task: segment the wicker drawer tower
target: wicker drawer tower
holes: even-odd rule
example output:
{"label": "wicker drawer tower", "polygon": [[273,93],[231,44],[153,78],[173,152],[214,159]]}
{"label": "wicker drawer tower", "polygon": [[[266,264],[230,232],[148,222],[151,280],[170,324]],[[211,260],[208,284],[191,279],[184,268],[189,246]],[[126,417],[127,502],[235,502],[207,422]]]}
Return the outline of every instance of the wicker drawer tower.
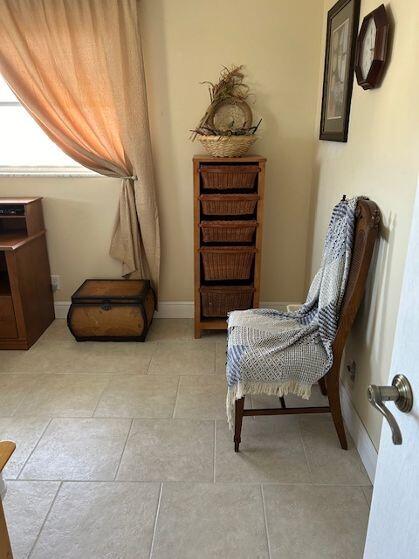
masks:
{"label": "wicker drawer tower", "polygon": [[195,338],[201,337],[201,330],[226,329],[227,312],[258,307],[260,294],[260,279],[265,171],[266,159],[257,155],[235,158],[222,158],[207,156],[197,156],[193,157],[194,173],[194,234],[195,310]]}

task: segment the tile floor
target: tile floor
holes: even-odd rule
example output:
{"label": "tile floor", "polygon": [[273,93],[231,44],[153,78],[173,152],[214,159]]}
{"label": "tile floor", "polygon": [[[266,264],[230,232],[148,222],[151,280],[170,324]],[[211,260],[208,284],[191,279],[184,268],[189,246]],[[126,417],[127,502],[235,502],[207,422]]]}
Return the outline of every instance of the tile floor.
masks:
{"label": "tile floor", "polygon": [[[214,333],[194,341],[191,320],[155,320],[146,343],[76,343],[69,334],[64,320],[57,320],[29,352],[0,351],[0,438],[16,440],[18,447],[4,473],[8,489],[4,504],[16,559],[142,559],[237,559],[361,559],[372,491],[369,480],[353,444],[348,452],[341,451],[329,415],[245,418],[240,454],[233,453],[232,438],[225,421],[225,335]],[[276,405],[275,398],[253,397],[248,402],[255,407]],[[312,398],[316,402],[324,399],[316,388]],[[297,397],[288,397],[288,404],[295,404]]]}

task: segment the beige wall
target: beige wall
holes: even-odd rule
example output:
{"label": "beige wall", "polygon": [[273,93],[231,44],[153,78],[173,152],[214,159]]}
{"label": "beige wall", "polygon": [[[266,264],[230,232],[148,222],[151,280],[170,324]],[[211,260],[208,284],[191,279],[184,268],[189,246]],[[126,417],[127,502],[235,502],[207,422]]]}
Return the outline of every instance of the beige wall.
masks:
{"label": "beige wall", "polygon": [[[391,60],[381,88],[365,92],[354,83],[348,144],[318,141],[315,162],[313,198],[314,224],[311,272],[315,270],[319,262],[323,240],[332,206],[343,195],[366,195],[377,202],[382,212],[383,223],[381,239],[366,299],[358,317],[347,347],[346,364],[355,359],[357,366],[356,381],[352,384],[344,372],[344,381],[349,389],[354,404],[376,447],[378,447],[381,417],[367,402],[366,389],[369,383],[387,384],[406,251],[419,166],[419,119],[418,104],[419,76],[417,69],[417,54],[419,50],[419,5],[417,0],[391,0],[391,11],[394,18],[394,35]],[[361,18],[377,6],[376,0],[362,0]],[[325,14],[334,1],[325,0]],[[320,89],[319,85],[318,123],[320,107]]]}
{"label": "beige wall", "polygon": [[[222,65],[245,63],[250,83],[256,95],[255,116],[262,116],[261,139],[254,150],[268,157],[266,221],[263,263],[262,299],[266,301],[298,301],[303,297],[306,257],[306,245],[314,143],[313,134],[315,115],[323,5],[321,1],[255,0],[230,1],[220,0],[142,0],[143,43],[148,81],[150,113],[162,232],[162,257],[161,300],[186,301],[193,300],[192,155],[201,151],[200,145],[190,143],[188,130],[196,124],[208,104],[207,90],[198,82],[216,79]],[[119,190],[118,181],[103,178],[14,179],[1,178],[0,195],[45,195],[45,208],[52,272],[61,276],[62,288],[56,295],[57,300],[65,301],[84,278],[91,276],[117,276],[120,266],[107,255]],[[301,13],[307,22],[301,33]]]}

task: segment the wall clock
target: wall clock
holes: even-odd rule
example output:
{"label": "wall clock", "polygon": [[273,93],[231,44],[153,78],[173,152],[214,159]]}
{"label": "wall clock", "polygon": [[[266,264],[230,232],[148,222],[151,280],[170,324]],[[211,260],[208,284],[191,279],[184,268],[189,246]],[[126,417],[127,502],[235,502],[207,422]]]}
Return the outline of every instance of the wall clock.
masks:
{"label": "wall clock", "polygon": [[389,21],[385,7],[383,4],[364,17],[357,40],[355,60],[355,72],[358,84],[365,90],[377,87],[380,83],[386,62],[389,27]]}

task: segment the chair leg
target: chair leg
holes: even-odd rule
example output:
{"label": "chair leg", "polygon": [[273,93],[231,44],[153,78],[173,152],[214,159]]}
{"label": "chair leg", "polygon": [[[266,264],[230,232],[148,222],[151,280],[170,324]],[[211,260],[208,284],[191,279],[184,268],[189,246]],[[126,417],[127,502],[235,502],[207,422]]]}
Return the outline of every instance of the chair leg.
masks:
{"label": "chair leg", "polygon": [[13,555],[11,547],[5,518],[2,503],[0,498],[0,559],[13,559]]}
{"label": "chair leg", "polygon": [[321,377],[323,378],[319,379],[318,383],[320,387],[320,390],[323,396],[326,396],[327,394],[327,389],[326,384],[325,377]]}
{"label": "chair leg", "polygon": [[286,405],[284,397],[280,397],[279,400],[280,400],[281,408],[284,409],[286,408]]}
{"label": "chair leg", "polygon": [[235,401],[235,423],[234,444],[234,448],[235,452],[239,452],[239,447],[241,440],[241,434],[245,397],[243,397]]}
{"label": "chair leg", "polygon": [[347,450],[348,446],[341,410],[339,386],[339,374],[332,370],[330,374],[327,377],[327,394],[334,424],[342,449]]}

